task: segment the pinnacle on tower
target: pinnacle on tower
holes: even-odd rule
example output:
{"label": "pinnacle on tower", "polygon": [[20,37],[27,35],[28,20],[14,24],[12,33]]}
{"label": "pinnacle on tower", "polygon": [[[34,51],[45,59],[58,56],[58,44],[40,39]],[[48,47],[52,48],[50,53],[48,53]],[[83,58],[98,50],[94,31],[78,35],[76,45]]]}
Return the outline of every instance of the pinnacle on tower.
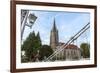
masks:
{"label": "pinnacle on tower", "polygon": [[54,31],[57,30],[56,27],[55,21],[54,19],[53,29]]}

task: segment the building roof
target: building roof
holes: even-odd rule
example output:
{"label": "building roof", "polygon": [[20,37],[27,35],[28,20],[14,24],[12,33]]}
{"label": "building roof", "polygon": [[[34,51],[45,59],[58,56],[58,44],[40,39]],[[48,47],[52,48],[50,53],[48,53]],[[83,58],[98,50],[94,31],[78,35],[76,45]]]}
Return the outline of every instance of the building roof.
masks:
{"label": "building roof", "polygon": [[59,46],[61,46],[65,44],[66,43],[59,42]]}
{"label": "building roof", "polygon": [[66,46],[65,49],[78,49],[80,48],[76,45],[72,44],[66,45],[68,44],[64,45],[66,44],[62,42],[59,42],[59,46],[61,47],[62,46]]}
{"label": "building roof", "polygon": [[78,49],[78,46],[73,44],[69,44],[69,45],[64,48],[66,49]]}

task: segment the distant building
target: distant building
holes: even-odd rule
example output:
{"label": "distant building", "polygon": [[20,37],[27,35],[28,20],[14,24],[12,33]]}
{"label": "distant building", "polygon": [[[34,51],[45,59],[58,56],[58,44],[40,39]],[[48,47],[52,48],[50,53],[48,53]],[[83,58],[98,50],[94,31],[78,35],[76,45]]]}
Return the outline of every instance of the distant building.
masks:
{"label": "distant building", "polygon": [[62,59],[60,58],[67,60],[76,60],[81,58],[81,52],[80,48],[73,44],[69,44],[63,45],[66,43],[60,42],[59,41],[58,31],[56,27],[55,21],[54,19],[54,23],[53,26],[51,30],[50,39],[50,45],[51,47],[55,52],[58,48],[59,50],[63,48],[60,47],[64,45],[64,49],[63,47],[64,50],[60,51],[56,56],[56,60],[58,58]]}
{"label": "distant building", "polygon": [[70,44],[68,45],[64,48],[66,60],[76,60],[81,58],[81,49],[75,45],[74,44]]}

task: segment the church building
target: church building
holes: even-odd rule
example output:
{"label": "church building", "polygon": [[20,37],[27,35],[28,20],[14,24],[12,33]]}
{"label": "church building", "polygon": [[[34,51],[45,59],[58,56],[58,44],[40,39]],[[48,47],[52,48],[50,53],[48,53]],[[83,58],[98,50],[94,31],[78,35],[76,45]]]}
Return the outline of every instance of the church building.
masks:
{"label": "church building", "polygon": [[[81,52],[80,48],[76,45],[72,44],[68,44],[64,45],[66,46],[63,51],[60,51],[56,56],[56,58],[60,58],[60,60],[62,56],[65,60],[74,60],[82,58],[81,57]],[[59,37],[58,30],[56,26],[55,19],[53,25],[53,26],[51,30],[50,37],[50,45],[54,52],[55,51],[58,49],[62,49],[61,46],[62,46],[66,43],[62,42],[59,42]],[[70,32],[69,31],[69,33],[70,33]]]}

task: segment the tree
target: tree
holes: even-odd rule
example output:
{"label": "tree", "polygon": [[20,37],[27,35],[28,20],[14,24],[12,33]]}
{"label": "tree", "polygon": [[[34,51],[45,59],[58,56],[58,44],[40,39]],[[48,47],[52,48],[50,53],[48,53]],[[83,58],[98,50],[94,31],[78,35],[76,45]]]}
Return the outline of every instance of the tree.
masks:
{"label": "tree", "polygon": [[21,47],[22,50],[26,50],[26,49],[34,47],[31,45],[34,43],[35,39],[35,34],[33,30],[33,32],[29,34],[29,35],[23,43]]}
{"label": "tree", "polygon": [[87,43],[82,43],[80,46],[80,47],[82,50],[82,52],[83,58],[89,58],[90,56],[90,45]]}
{"label": "tree", "polygon": [[49,57],[52,53],[53,55],[53,51],[51,47],[47,45],[42,45],[44,46],[41,46],[39,50],[40,52],[39,51],[40,56],[40,60],[44,60],[45,56],[46,58]]}
{"label": "tree", "polygon": [[35,38],[34,48],[35,46],[35,48],[39,48],[42,44],[41,43],[40,35],[39,32],[38,32]]}
{"label": "tree", "polygon": [[28,60],[25,60],[29,62],[30,61],[32,61],[32,60],[37,53],[37,51],[41,45],[41,40],[39,34],[37,35],[39,36],[35,36],[34,30],[33,32],[31,32],[24,42],[21,47],[21,51],[25,51],[25,55],[27,58],[26,59]]}

